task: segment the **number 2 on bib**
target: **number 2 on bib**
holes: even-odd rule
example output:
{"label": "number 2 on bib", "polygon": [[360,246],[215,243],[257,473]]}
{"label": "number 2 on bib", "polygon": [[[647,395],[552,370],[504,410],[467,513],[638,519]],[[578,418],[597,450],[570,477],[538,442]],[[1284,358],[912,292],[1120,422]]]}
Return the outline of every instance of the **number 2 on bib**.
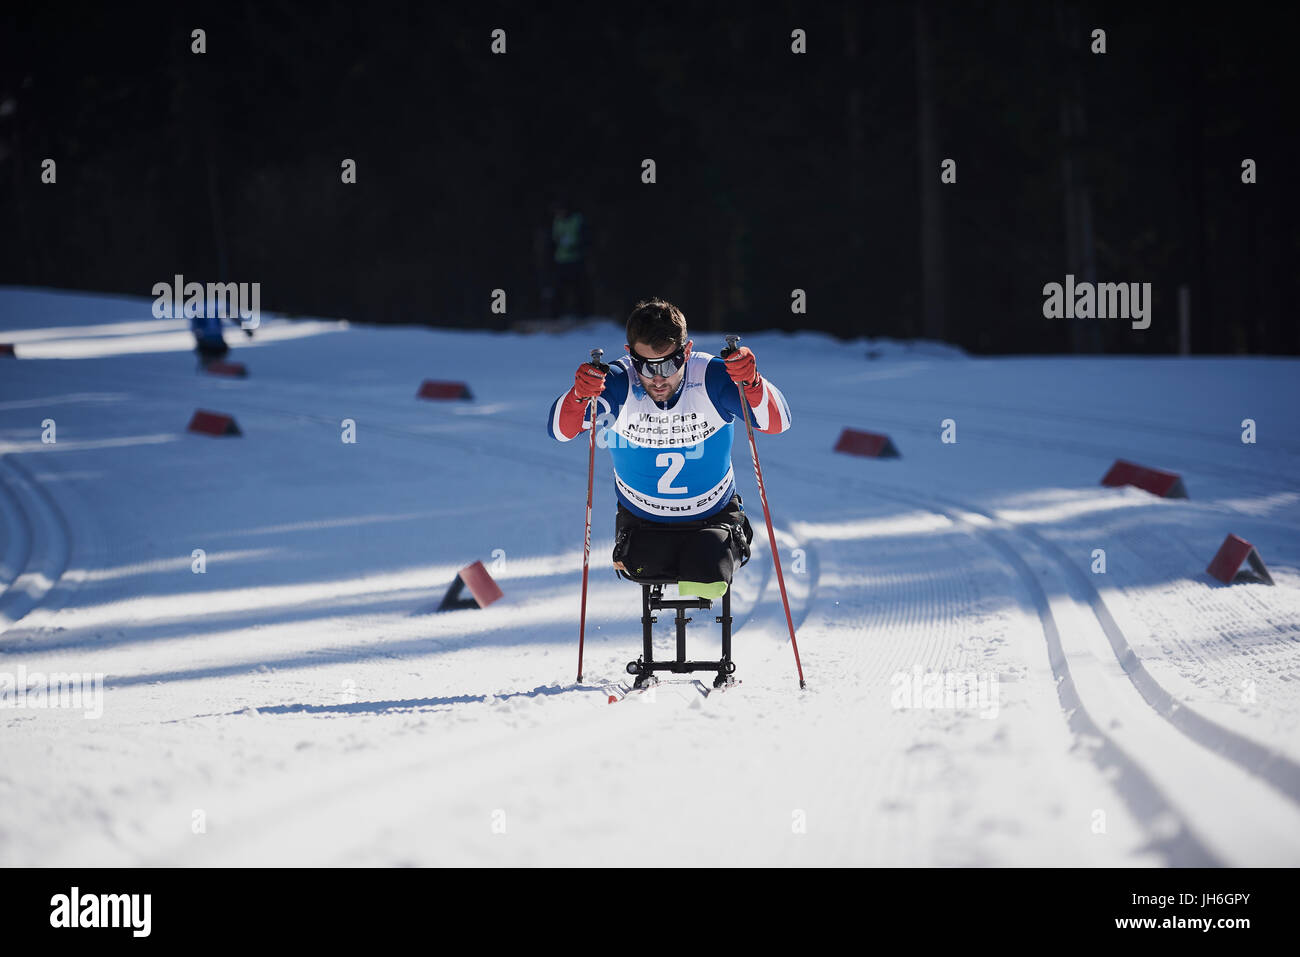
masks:
{"label": "number 2 on bib", "polygon": [[663,452],[656,457],[656,466],[667,469],[659,479],[657,487],[660,494],[686,493],[688,489],[684,486],[676,487],[671,484],[685,464],[685,455],[677,452]]}

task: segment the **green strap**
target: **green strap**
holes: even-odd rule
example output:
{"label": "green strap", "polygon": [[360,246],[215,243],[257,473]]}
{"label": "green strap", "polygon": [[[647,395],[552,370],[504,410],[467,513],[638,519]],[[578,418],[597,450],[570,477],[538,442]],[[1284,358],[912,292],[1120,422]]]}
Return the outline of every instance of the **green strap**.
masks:
{"label": "green strap", "polygon": [[728,582],[722,581],[705,583],[690,581],[678,581],[678,588],[679,594],[684,596],[689,595],[710,599],[720,598],[727,592]]}

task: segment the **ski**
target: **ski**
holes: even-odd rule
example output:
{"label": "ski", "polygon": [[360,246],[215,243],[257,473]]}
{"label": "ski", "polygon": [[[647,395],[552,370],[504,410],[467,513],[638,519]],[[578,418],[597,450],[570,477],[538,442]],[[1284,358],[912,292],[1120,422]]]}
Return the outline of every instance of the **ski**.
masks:
{"label": "ski", "polygon": [[627,682],[619,682],[608,687],[608,703],[613,704],[641,695],[648,691],[661,688],[672,690],[689,688],[697,692],[703,697],[707,697],[708,689],[704,683],[696,679],[686,681],[678,680],[663,680],[656,677],[637,687]]}
{"label": "ski", "polygon": [[705,697],[714,694],[719,694],[738,687],[743,683],[740,679],[731,678],[723,685],[712,687],[708,687],[705,692]]}
{"label": "ski", "polygon": [[644,688],[633,688],[629,682],[620,681],[608,683],[603,687],[608,697],[608,704],[614,704],[619,702],[633,694],[638,694],[646,689]]}
{"label": "ski", "polygon": [[650,689],[659,687],[678,688],[693,688],[705,699],[712,694],[725,691],[740,686],[741,680],[734,679],[719,687],[712,687],[700,679],[680,680],[663,680],[656,677],[639,687],[634,687],[631,683],[624,681],[607,683],[601,686],[608,696],[608,704],[614,704],[641,694]]}

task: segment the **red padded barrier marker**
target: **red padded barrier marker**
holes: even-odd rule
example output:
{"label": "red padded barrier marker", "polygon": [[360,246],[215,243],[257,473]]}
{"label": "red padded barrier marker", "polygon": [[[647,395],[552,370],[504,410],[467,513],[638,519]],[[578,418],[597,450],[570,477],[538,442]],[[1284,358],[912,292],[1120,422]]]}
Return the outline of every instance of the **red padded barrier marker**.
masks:
{"label": "red padded barrier marker", "polygon": [[[1226,538],[1207,569],[1207,573],[1225,583],[1230,584],[1238,580],[1258,580],[1270,585],[1275,584],[1256,548],[1250,542],[1230,533]],[[1253,574],[1238,570],[1244,561],[1248,563]]]}
{"label": "red padded barrier marker", "polygon": [[[502,597],[504,593],[484,567],[481,561],[476,561],[461,569],[449,588],[438,610],[444,610],[479,607],[484,608]],[[462,591],[465,587],[469,588],[472,598],[461,598]]]}
{"label": "red padded barrier marker", "polygon": [[459,575],[466,584],[480,607],[485,607],[504,596],[503,592],[485,568],[480,560],[475,562],[461,569]]}
{"label": "red padded barrier marker", "polygon": [[208,373],[227,376],[238,377],[247,377],[247,369],[242,363],[224,362],[211,362],[204,368]]}
{"label": "red padded barrier marker", "polygon": [[858,456],[883,458],[890,457],[900,457],[898,450],[890,438],[886,435],[845,428],[839,437],[834,447],[834,451]]}
{"label": "red padded barrier marker", "polygon": [[427,399],[472,399],[472,395],[466,384],[459,382],[449,382],[430,380],[425,380],[417,393],[417,397]]}
{"label": "red padded barrier marker", "polygon": [[1116,486],[1133,485],[1158,496],[1172,498],[1188,498],[1187,493],[1181,477],[1175,473],[1142,466],[1123,460],[1116,461],[1100,482],[1106,486]]}
{"label": "red padded barrier marker", "polygon": [[188,425],[188,431],[212,435],[242,435],[232,416],[198,409]]}

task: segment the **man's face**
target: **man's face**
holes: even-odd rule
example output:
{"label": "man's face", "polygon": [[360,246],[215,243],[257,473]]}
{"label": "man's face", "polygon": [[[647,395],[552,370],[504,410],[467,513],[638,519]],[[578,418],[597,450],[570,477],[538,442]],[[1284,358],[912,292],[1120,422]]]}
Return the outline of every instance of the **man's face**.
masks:
{"label": "man's face", "polygon": [[[660,376],[649,377],[641,375],[641,382],[650,397],[656,401],[663,401],[675,393],[681,382],[685,371],[685,363],[681,368],[667,379]],[[658,359],[670,356],[677,350],[671,343],[661,348],[655,348],[647,343],[638,341],[630,346],[625,343],[625,348],[639,356],[646,359]],[[685,357],[688,361],[691,354],[693,340],[688,339],[685,346]]]}

